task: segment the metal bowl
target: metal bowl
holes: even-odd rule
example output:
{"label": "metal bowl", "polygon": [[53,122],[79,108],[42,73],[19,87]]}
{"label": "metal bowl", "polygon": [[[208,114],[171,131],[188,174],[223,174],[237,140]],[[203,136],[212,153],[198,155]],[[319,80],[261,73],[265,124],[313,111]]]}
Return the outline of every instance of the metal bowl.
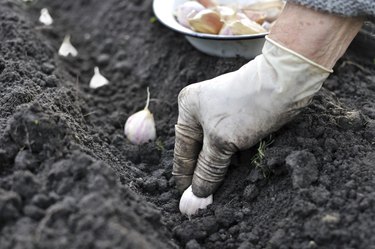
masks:
{"label": "metal bowl", "polygon": [[[260,54],[265,40],[264,36],[268,33],[264,33],[249,35],[238,35],[234,36],[222,35],[215,35],[195,32],[179,24],[174,15],[176,8],[180,5],[189,0],[153,0],[153,8],[155,15],[159,21],[169,28],[177,32],[184,34],[187,40],[197,49],[202,52],[210,55],[229,58],[232,57],[243,57],[249,59],[251,59]],[[236,0],[217,0],[216,2],[223,5],[236,3]],[[237,0],[240,4],[241,0]]]}

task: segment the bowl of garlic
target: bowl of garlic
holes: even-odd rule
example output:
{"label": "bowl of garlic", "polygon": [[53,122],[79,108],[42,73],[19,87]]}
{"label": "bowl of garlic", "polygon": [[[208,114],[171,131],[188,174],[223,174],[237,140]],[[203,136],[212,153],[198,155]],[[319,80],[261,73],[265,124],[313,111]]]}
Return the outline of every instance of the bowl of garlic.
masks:
{"label": "bowl of garlic", "polygon": [[260,54],[267,34],[269,29],[275,22],[285,3],[283,0],[153,0],[153,8],[155,15],[159,21],[169,28],[184,35],[193,46],[200,51],[210,55],[229,58],[234,57],[241,57],[251,59]]}

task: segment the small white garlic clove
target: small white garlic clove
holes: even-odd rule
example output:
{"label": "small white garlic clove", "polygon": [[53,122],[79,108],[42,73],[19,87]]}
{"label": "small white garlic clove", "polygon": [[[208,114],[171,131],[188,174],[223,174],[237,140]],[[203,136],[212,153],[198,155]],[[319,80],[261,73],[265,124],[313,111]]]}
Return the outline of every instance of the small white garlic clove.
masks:
{"label": "small white garlic clove", "polygon": [[43,8],[42,10],[41,8],[41,14],[39,18],[39,21],[45,25],[48,26],[52,24],[53,22],[53,20],[47,8]]}
{"label": "small white garlic clove", "polygon": [[90,81],[89,87],[95,89],[103,86],[108,84],[109,82],[100,72],[98,67],[95,67],[94,70],[94,74]]}
{"label": "small white garlic clove", "polygon": [[211,195],[205,198],[201,198],[194,195],[192,191],[192,186],[191,186],[185,190],[180,200],[179,207],[181,213],[186,215],[189,217],[192,215],[196,214],[199,209],[204,209],[213,202],[213,195]]}
{"label": "small white garlic clove", "polygon": [[177,20],[181,25],[185,27],[190,28],[189,22],[189,18],[191,18],[195,16],[200,11],[205,9],[205,7],[199,3],[194,1],[188,1],[178,6],[176,10],[176,16]]}
{"label": "small white garlic clove", "polygon": [[155,140],[156,136],[156,132],[154,123],[154,119],[152,113],[147,109],[138,112],[132,115],[128,118],[126,122],[124,131],[126,136],[131,143],[136,144],[143,144]]}
{"label": "small white garlic clove", "polygon": [[139,145],[142,144],[147,143],[156,139],[156,133],[155,122],[153,116],[153,114],[149,111],[148,107],[150,98],[149,88],[147,88],[147,93],[148,93],[146,105],[144,109],[130,116],[125,123],[124,132],[127,138],[131,143]]}
{"label": "small white garlic clove", "polygon": [[59,55],[62,56],[66,57],[70,55],[74,57],[78,55],[78,52],[75,47],[71,44],[70,39],[70,35],[66,35],[64,38],[63,43],[62,43],[58,52]]}

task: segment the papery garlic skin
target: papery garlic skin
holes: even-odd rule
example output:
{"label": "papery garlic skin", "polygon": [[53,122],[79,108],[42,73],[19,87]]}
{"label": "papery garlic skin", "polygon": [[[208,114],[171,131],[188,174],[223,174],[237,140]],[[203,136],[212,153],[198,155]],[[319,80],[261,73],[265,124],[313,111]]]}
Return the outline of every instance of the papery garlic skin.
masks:
{"label": "papery garlic skin", "polygon": [[148,108],[150,97],[149,89],[147,87],[148,98],[147,96],[147,101],[146,105],[144,109],[130,116],[125,123],[124,132],[127,138],[131,143],[139,145],[147,143],[156,139],[156,133],[155,122],[152,114]]}
{"label": "papery garlic skin", "polygon": [[95,89],[103,86],[108,84],[109,82],[100,72],[98,67],[95,67],[94,70],[94,75],[91,79],[90,82],[89,87]]}
{"label": "papery garlic skin", "polygon": [[78,52],[75,47],[71,44],[70,39],[70,35],[66,35],[64,38],[63,43],[62,43],[58,52],[59,55],[62,56],[66,57],[70,55],[74,57],[76,57],[78,54]]}
{"label": "papery garlic skin", "polygon": [[192,190],[192,186],[189,186],[184,192],[180,200],[179,207],[180,212],[190,217],[192,215],[196,214],[199,209],[204,209],[209,205],[213,203],[213,195],[211,195],[205,198],[202,198],[195,196]]}
{"label": "papery garlic skin", "polygon": [[52,24],[53,22],[53,20],[49,13],[48,9],[47,8],[43,8],[42,10],[41,8],[41,14],[39,18],[39,21],[45,25],[48,26]]}
{"label": "papery garlic skin", "polygon": [[197,13],[205,9],[205,7],[199,3],[194,1],[188,1],[177,7],[176,12],[176,16],[177,20],[181,25],[190,29],[189,18],[193,18]]}

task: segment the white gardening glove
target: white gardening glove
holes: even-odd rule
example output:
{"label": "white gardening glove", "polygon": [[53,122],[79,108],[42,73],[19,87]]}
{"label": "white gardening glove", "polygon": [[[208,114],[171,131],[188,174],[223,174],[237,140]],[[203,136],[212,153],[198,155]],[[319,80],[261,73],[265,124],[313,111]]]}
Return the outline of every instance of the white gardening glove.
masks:
{"label": "white gardening glove", "polygon": [[309,104],[314,94],[319,90],[331,71],[286,48],[268,38],[263,49],[263,54],[258,56],[235,72],[228,73],[213,79],[187,86],[179,93],[179,114],[176,131],[173,172],[178,190],[182,192],[192,184],[193,193],[199,197],[206,197],[212,194],[223,180],[230,162],[231,157],[235,152],[249,148],[257,143],[268,134],[277,130],[297,114],[301,109]]}

